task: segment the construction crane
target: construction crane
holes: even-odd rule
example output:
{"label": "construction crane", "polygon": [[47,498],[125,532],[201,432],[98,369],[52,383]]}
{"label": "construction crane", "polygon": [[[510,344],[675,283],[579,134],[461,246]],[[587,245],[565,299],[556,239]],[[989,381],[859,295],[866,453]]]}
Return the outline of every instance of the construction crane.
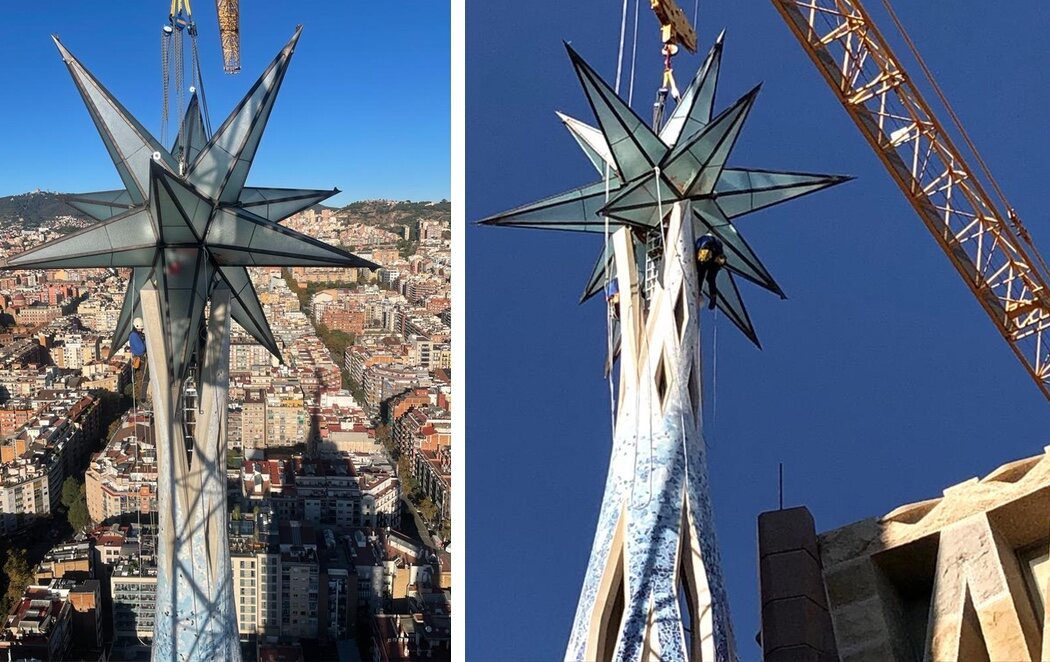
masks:
{"label": "construction crane", "polygon": [[680,6],[673,0],[650,0],[650,7],[655,13],[661,25],[661,35],[664,45],[675,44],[680,44],[693,54],[697,51],[697,35]]}
{"label": "construction crane", "polygon": [[662,123],[668,93],[677,101],[680,95],[674,80],[672,64],[672,58],[679,52],[679,45],[683,46],[691,53],[697,52],[697,33],[686,17],[685,13],[675,0],[650,0],[650,5],[661,25],[662,54],[664,58],[664,67],[663,78],[654,103],[652,124],[654,128],[659,127]]}
{"label": "construction crane", "polygon": [[[887,0],[883,2],[981,170],[972,169],[858,0],[771,0],[893,178],[1046,398],[1050,399],[1050,302],[1047,287],[1047,267],[1031,242],[1029,235],[963,128]],[[988,194],[988,185],[996,192],[997,201]]]}
{"label": "construction crane", "polygon": [[216,0],[220,41],[223,55],[224,71],[229,74],[235,74],[241,70],[240,59],[239,22],[239,0]]}

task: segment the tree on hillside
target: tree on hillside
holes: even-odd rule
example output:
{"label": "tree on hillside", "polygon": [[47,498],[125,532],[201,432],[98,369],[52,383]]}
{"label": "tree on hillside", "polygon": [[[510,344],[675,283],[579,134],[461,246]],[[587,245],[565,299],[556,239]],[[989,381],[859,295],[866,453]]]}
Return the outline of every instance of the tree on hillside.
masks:
{"label": "tree on hillside", "polygon": [[25,588],[31,583],[33,579],[24,548],[11,548],[8,553],[3,570],[8,582],[7,590],[0,603],[0,609],[5,616],[14,604],[22,597]]}
{"label": "tree on hillside", "polygon": [[401,257],[406,259],[415,254],[417,250],[417,242],[409,240],[402,239],[397,240],[397,248]]}

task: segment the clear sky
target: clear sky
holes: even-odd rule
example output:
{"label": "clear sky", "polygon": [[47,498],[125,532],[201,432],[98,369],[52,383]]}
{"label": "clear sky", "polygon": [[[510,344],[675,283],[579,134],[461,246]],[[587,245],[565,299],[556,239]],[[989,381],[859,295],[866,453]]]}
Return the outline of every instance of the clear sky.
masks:
{"label": "clear sky", "polygon": [[[249,185],[342,189],[335,203],[374,198],[433,200],[450,197],[449,5],[431,0],[393,0],[388,2],[256,1],[241,3],[241,74],[224,75],[213,0],[193,2],[212,124],[216,129],[301,23],[304,30],[249,178]],[[159,138],[161,110],[161,27],[167,22],[168,0],[117,0],[103,3],[37,2],[4,3],[4,37],[0,41],[0,136],[0,196],[40,189],[68,192],[117,188],[120,181],[49,35],[53,33]]]}
{"label": "clear sky", "polygon": [[[785,505],[808,505],[821,531],[888,512],[900,504],[938,496],[944,487],[987,472],[1004,462],[1040,453],[1049,440],[1050,408],[905,200],[768,0],[702,1],[699,30],[704,53],[723,26],[728,31],[716,109],[725,108],[759,81],[765,83],[729,165],[855,175],[857,181],[746,217],[737,224],[790,297],[785,302],[747,283],[740,287],[765,349],[756,350],[723,318],[717,325],[717,350],[710,316],[705,316],[706,416],[717,527],[741,659],[759,659],[755,517],[777,505],[777,462],[785,462]],[[470,226],[467,230],[467,363],[468,653],[475,659],[556,660],[563,655],[596,524],[611,442],[608,394],[602,371],[605,336],[602,303],[576,304],[601,242],[599,236]],[[594,171],[553,113],[557,109],[594,123],[561,41],[568,40],[611,83],[615,72],[620,2],[488,1],[468,5],[467,126],[467,219],[472,220],[595,180]],[[1050,251],[1045,202],[1050,134],[1045,129],[1049,96],[1040,81],[1050,62],[1045,44],[1050,8],[1033,0],[1011,3],[1009,12],[975,0],[950,3],[896,3],[898,11],[1044,254]],[[634,107],[647,118],[660,74],[655,21],[644,1]],[[701,55],[677,59],[678,79],[684,86],[701,62]],[[877,1],[865,2],[898,49],[904,49]]]}

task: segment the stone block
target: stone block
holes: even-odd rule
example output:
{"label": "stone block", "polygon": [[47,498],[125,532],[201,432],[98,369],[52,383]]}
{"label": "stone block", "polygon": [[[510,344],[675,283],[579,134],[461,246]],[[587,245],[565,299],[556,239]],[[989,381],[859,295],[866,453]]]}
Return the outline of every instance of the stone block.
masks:
{"label": "stone block", "polygon": [[768,652],[764,652],[763,657],[763,662],[831,662],[837,658],[824,652],[808,646],[801,645],[787,647]]}
{"label": "stone block", "polygon": [[882,641],[874,641],[839,652],[839,659],[843,662],[895,662],[901,659],[895,654],[890,642],[884,640]]}
{"label": "stone block", "polygon": [[829,607],[833,610],[845,605],[877,597],[877,589],[876,570],[869,557],[862,557],[861,559],[837,565],[824,573],[824,584],[826,588]]}
{"label": "stone block", "polygon": [[761,513],[758,518],[758,531],[759,557],[799,549],[805,549],[815,558],[819,558],[814,521],[808,509],[804,507],[786,509]]}
{"label": "stone block", "polygon": [[759,566],[761,603],[764,605],[772,601],[791,597],[806,596],[825,609],[827,604],[822,574],[818,561],[805,550],[801,549],[760,557]]}
{"label": "stone block", "polygon": [[[834,625],[835,639],[848,644],[850,648],[857,647],[864,648],[880,642],[886,642],[889,647],[891,640],[891,634],[886,624],[881,601],[878,597],[873,597],[867,600],[859,601],[833,610],[832,615]],[[840,648],[840,654],[844,656],[845,650]]]}
{"label": "stone block", "polygon": [[762,640],[764,650],[769,651],[798,646],[807,646],[819,651],[834,651],[834,641],[829,641],[828,614],[824,609],[807,598],[800,596],[770,602],[762,607]]}

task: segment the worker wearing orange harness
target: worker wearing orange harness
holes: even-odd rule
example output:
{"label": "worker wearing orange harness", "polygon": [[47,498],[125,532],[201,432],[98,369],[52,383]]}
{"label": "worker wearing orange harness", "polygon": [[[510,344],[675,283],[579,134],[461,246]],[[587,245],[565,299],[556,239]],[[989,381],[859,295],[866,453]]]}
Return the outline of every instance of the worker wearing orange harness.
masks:
{"label": "worker wearing orange harness", "polygon": [[146,345],[145,341],[143,320],[140,318],[135,318],[133,322],[133,329],[129,336],[129,344],[132,354],[132,358],[131,362],[133,371],[132,387],[137,396],[144,395],[143,391],[143,387],[145,383],[145,366]]}
{"label": "worker wearing orange harness", "polygon": [[716,280],[719,272],[726,262],[723,243],[710,232],[697,239],[695,243],[697,264],[700,283],[707,282],[709,295],[708,309],[714,309],[717,301],[717,287]]}

